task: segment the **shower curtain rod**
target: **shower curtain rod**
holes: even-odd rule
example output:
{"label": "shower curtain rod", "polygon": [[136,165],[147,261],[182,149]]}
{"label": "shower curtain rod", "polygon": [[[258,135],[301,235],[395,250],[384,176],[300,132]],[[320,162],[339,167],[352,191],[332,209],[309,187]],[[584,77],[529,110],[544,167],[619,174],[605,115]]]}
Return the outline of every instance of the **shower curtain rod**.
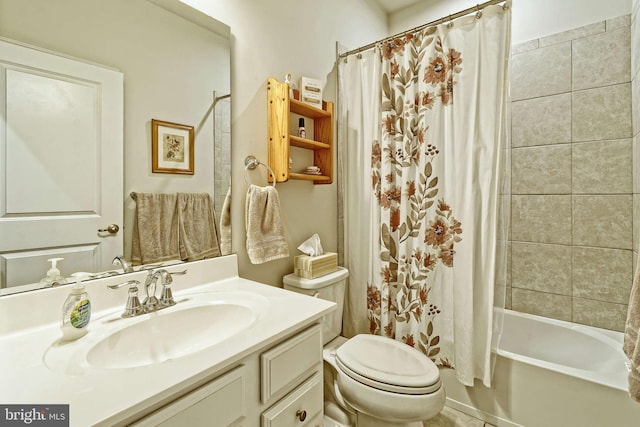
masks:
{"label": "shower curtain rod", "polygon": [[[495,4],[506,2],[508,0],[490,0],[485,2],[439,19],[427,23],[403,32],[385,38],[353,50],[343,53],[338,56],[340,58],[345,58],[348,56],[362,52],[374,47],[379,43],[401,37],[407,34],[421,30],[425,28],[443,23],[469,14],[473,12],[479,12],[486,7]],[[502,6],[506,8],[506,5]]]}
{"label": "shower curtain rod", "polygon": [[216,93],[214,90],[214,102],[218,102],[219,101],[230,97],[231,95],[230,93],[225,95],[217,96],[216,97]]}

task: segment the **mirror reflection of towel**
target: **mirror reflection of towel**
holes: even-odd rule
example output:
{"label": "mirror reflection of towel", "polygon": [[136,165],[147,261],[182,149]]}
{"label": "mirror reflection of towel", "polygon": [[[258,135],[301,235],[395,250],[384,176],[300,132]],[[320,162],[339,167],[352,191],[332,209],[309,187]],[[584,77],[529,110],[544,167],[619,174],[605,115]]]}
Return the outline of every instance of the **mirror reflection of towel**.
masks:
{"label": "mirror reflection of towel", "polygon": [[177,207],[179,234],[180,254],[180,259],[184,261],[191,261],[220,256],[221,255],[215,223],[211,198],[208,193],[177,193]]}
{"label": "mirror reflection of towel", "polygon": [[133,227],[131,263],[137,265],[180,259],[178,233],[178,215],[176,215],[176,206],[177,195],[170,194],[137,193],[136,206]]}
{"label": "mirror reflection of towel", "polygon": [[179,259],[185,261],[192,261],[221,255],[215,224],[211,198],[208,193],[189,193],[165,194],[137,193],[136,200],[136,209],[133,228],[131,261],[135,265],[147,264]]}
{"label": "mirror reflection of towel", "polygon": [[246,247],[250,261],[254,264],[259,264],[289,256],[288,245],[285,236],[285,230],[281,221],[279,197],[276,189],[272,186],[262,187],[251,185],[247,192],[245,207]]}

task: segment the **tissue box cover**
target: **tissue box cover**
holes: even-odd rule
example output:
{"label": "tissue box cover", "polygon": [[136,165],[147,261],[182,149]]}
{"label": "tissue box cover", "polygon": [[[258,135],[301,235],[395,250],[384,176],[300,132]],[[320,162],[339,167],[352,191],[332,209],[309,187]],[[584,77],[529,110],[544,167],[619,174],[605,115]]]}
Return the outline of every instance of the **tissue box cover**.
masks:
{"label": "tissue box cover", "polygon": [[299,255],[294,257],[294,273],[298,276],[307,279],[312,279],[333,272],[337,270],[337,253],[327,252],[322,255],[317,256]]}
{"label": "tissue box cover", "polygon": [[322,81],[314,79],[307,77],[301,77],[300,96],[300,100],[305,103],[313,106],[317,108],[322,109]]}

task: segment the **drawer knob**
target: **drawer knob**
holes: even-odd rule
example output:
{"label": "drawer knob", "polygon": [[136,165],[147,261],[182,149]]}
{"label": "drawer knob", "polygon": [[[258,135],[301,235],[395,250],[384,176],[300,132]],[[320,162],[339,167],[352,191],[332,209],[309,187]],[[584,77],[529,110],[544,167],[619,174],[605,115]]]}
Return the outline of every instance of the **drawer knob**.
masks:
{"label": "drawer knob", "polygon": [[305,410],[298,410],[296,413],[300,422],[305,421],[307,414]]}

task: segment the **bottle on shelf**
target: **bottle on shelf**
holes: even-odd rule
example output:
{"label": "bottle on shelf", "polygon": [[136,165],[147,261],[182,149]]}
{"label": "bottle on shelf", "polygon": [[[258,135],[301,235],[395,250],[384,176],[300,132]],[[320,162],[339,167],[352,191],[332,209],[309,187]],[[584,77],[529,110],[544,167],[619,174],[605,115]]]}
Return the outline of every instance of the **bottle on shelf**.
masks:
{"label": "bottle on shelf", "polygon": [[306,138],[305,122],[303,117],[299,118],[299,123],[298,136],[301,138]]}

